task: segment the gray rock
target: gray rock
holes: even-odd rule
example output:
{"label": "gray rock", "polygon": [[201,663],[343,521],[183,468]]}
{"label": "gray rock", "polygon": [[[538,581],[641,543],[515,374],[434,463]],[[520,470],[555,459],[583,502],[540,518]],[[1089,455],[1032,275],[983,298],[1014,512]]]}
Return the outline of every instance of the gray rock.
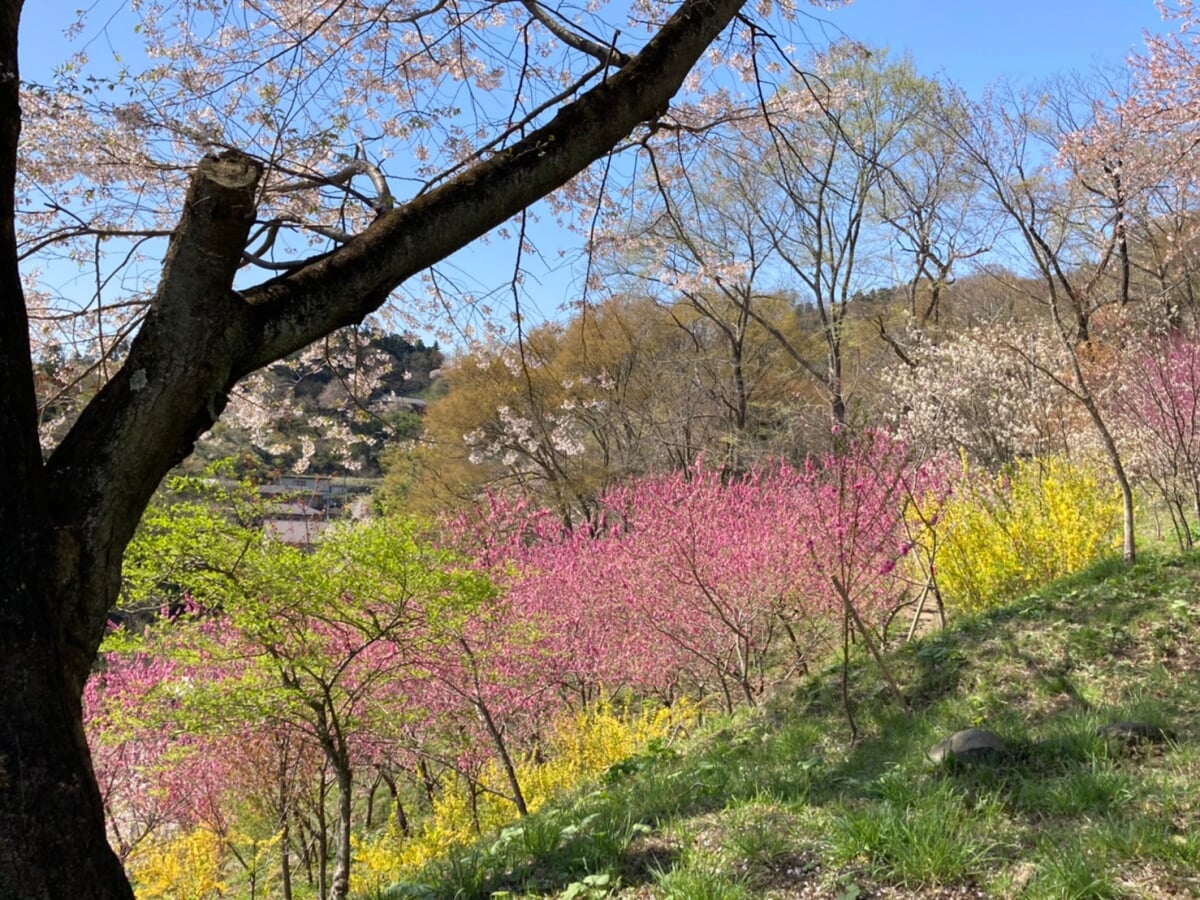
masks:
{"label": "gray rock", "polygon": [[1133,747],[1140,744],[1162,744],[1175,739],[1175,735],[1171,730],[1148,723],[1135,721],[1122,721],[1098,726],[1095,733],[1099,737],[1106,739],[1112,743]]}
{"label": "gray rock", "polygon": [[995,761],[1007,751],[1007,745],[997,734],[977,727],[960,731],[941,741],[928,751],[926,755],[929,761],[938,765],[949,762],[959,762],[973,764]]}

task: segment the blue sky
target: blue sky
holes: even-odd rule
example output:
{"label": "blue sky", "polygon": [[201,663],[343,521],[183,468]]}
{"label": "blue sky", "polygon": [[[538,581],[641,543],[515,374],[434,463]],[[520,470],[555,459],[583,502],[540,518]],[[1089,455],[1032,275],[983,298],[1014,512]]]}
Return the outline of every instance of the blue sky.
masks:
{"label": "blue sky", "polygon": [[[803,7],[807,14],[802,20],[809,42],[818,48],[843,35],[897,53],[910,51],[919,72],[945,77],[976,97],[997,78],[1008,77],[1019,82],[1035,81],[1062,72],[1087,69],[1096,63],[1119,64],[1133,51],[1143,48],[1143,30],[1161,31],[1166,29],[1153,0],[856,0],[847,7],[831,10]],[[523,305],[536,316],[554,316],[559,303],[576,293],[571,281],[583,268],[577,257],[567,265],[555,259],[558,244],[578,245],[552,227],[535,230],[537,244],[550,262],[548,271],[535,259],[525,259],[530,271]],[[22,25],[22,65],[25,78],[48,79],[52,68],[76,47],[65,42],[61,33],[71,20],[69,11],[56,12],[51,3],[36,12],[28,4]],[[116,49],[123,49],[129,59],[130,48],[111,48],[110,41],[131,38],[132,26],[122,13],[126,5],[118,0],[97,0],[91,7],[90,54],[97,63]],[[474,284],[469,272],[505,273],[511,271],[511,252],[501,241],[490,245],[476,244],[456,255],[453,262],[469,287],[482,294],[492,285]],[[109,21],[109,33],[95,31]]]}
{"label": "blue sky", "polygon": [[[826,35],[835,36],[838,28],[850,37],[872,45],[887,46],[894,51],[910,50],[918,70],[928,75],[943,74],[975,97],[990,83],[1003,75],[1019,81],[1037,79],[1072,70],[1086,70],[1095,62],[1121,63],[1131,51],[1143,49],[1143,30],[1162,31],[1168,29],[1152,0],[857,0],[847,7],[818,13],[835,28],[825,28]],[[814,40],[820,36],[820,28],[815,26],[807,28]]]}
{"label": "blue sky", "polygon": [[[1004,74],[1022,80],[1074,69],[1085,69],[1094,61],[1121,62],[1131,50],[1141,48],[1143,29],[1161,30],[1165,27],[1152,0],[856,0],[846,7],[827,11],[809,10],[827,25],[809,19],[805,29],[814,45],[843,34],[873,45],[887,45],[894,51],[911,50],[918,69],[928,75],[942,73],[975,96],[988,83]],[[60,15],[50,3],[36,12],[28,5],[22,23],[22,64],[26,77],[45,77],[53,63],[61,61],[70,48],[61,35],[72,18],[65,7]],[[120,13],[124,3],[104,0],[93,5],[90,22],[97,27],[112,16],[114,36],[123,38],[128,31]],[[93,33],[93,57],[104,57],[107,40]]]}

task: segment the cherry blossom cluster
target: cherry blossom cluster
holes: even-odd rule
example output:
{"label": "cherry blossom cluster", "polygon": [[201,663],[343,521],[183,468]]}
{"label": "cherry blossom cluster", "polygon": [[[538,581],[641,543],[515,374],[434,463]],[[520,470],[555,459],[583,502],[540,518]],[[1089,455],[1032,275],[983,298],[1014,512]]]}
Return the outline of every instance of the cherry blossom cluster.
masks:
{"label": "cherry blossom cluster", "polygon": [[1002,465],[1015,459],[1063,450],[1069,438],[1065,432],[1061,393],[1038,367],[1058,368],[1062,350],[1046,334],[992,325],[985,329],[970,329],[936,344],[919,331],[912,331],[906,352],[910,364],[893,364],[884,377],[895,427],[911,444],[953,454],[964,453],[971,459],[988,466]]}

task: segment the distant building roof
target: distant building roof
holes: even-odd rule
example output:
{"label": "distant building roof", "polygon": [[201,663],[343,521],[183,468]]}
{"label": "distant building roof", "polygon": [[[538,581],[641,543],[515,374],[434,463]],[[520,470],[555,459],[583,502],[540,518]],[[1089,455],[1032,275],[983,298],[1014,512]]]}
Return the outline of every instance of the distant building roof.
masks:
{"label": "distant building roof", "polygon": [[412,397],[396,397],[394,403],[396,407],[406,406],[415,410],[424,410],[427,405],[427,401],[423,399]]}
{"label": "distant building roof", "polygon": [[304,545],[312,543],[329,524],[326,520],[298,517],[296,518],[274,518],[265,520],[263,524],[265,532],[283,543],[297,545]]}
{"label": "distant building roof", "polygon": [[324,518],[324,511],[300,501],[287,502],[273,503],[268,508],[268,514],[273,518]]}

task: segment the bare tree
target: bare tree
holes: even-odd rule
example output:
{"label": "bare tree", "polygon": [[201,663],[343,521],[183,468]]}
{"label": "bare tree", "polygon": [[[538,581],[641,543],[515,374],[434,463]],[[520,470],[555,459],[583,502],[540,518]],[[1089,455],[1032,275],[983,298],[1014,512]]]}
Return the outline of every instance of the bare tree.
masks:
{"label": "bare tree", "polygon": [[1133,486],[1096,390],[1101,386],[1088,376],[1085,366],[1095,312],[1105,305],[1128,297],[1124,288],[1113,295],[1109,276],[1122,257],[1124,196],[1101,191],[1081,167],[1057,167],[1057,151],[1064,136],[1061,122],[1046,118],[1040,99],[1008,91],[995,94],[988,105],[977,110],[957,133],[964,149],[971,154],[979,177],[1009,226],[1008,232],[1037,276],[1035,282],[1062,356],[1050,359],[1030,353],[1025,346],[1013,345],[1008,349],[1051,381],[1085,410],[1105,453],[1123,498],[1123,555],[1129,563],[1135,559]]}
{"label": "bare tree", "polygon": [[[637,237],[641,249],[634,270],[657,284],[668,299],[680,298],[721,333],[732,373],[731,407],[735,426],[743,428],[749,385],[743,374],[752,330],[769,333],[796,372],[803,372],[820,393],[834,422],[847,422],[856,310],[863,297],[894,284],[893,249],[899,240],[902,254],[911,257],[913,306],[919,282],[932,285],[926,317],[936,315],[939,293],[958,263],[982,250],[970,245],[971,232],[959,230],[967,217],[960,174],[941,153],[952,143],[940,138],[941,89],[917,74],[910,60],[889,61],[886,53],[846,43],[812,60],[814,75],[797,76],[774,91],[764,84],[762,104],[755,114],[726,123],[722,140],[680,132],[670,154],[657,154],[653,177],[659,198]],[[794,304],[790,322],[776,315],[781,297]]]}

